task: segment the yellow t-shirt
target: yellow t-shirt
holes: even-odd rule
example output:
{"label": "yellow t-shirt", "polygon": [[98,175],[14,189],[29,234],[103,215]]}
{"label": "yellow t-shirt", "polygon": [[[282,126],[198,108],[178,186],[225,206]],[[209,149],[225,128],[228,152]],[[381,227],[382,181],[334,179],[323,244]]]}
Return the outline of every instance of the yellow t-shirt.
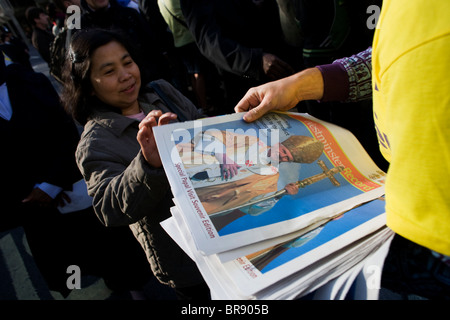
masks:
{"label": "yellow t-shirt", "polygon": [[379,137],[381,151],[390,164],[386,186],[386,209],[388,226],[397,233],[414,242],[445,255],[450,255],[450,15],[450,1],[444,0],[410,1],[404,0],[385,0],[374,37],[372,58],[373,72],[373,91],[374,115]]}

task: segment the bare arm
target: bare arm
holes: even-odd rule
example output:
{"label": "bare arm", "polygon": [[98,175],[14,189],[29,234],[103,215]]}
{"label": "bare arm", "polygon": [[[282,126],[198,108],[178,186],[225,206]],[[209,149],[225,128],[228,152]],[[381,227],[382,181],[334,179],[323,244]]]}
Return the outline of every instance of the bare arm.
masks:
{"label": "bare arm", "polygon": [[291,76],[250,89],[236,106],[235,109],[236,112],[247,112],[244,116],[244,121],[251,122],[256,120],[271,110],[286,111],[296,106],[300,101],[307,100],[318,100],[322,98],[324,88],[322,75],[319,69],[315,68],[309,68]]}

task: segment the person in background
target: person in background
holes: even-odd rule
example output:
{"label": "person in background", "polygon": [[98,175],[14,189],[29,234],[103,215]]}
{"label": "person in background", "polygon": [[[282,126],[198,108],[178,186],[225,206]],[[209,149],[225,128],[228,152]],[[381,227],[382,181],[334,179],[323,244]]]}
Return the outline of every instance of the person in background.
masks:
{"label": "person in background", "polygon": [[24,43],[18,39],[14,39],[11,32],[8,30],[4,29],[0,37],[0,50],[2,50],[4,54],[14,62],[22,65],[32,71],[32,66],[30,62],[30,57],[29,53],[28,48],[25,43]]}
{"label": "person in background", "polygon": [[142,76],[147,80],[165,79],[170,81],[170,71],[169,64],[165,55],[166,50],[164,43],[159,35],[159,29],[156,29],[146,21],[142,14],[136,10],[131,8],[121,6],[114,0],[81,0],[80,4],[82,11],[81,21],[82,29],[97,28],[115,30],[126,34],[133,46],[135,46],[137,54],[141,55],[142,67]]}
{"label": "person in background", "polygon": [[[67,50],[69,46],[72,33],[76,31],[76,28],[71,28],[67,25],[68,21],[68,15],[65,15],[63,24],[61,28],[59,28],[54,40],[51,44],[50,49],[50,55],[49,72],[58,82],[62,84],[62,77],[61,70],[63,65]],[[59,11],[66,13],[68,8],[71,6],[76,6],[80,7],[80,0],[54,0],[55,4]]]}
{"label": "person in background", "polygon": [[159,7],[158,0],[139,0],[139,10],[142,15],[151,28],[158,36],[158,41],[162,48],[164,48],[164,55],[168,62],[170,74],[168,72],[169,77],[164,78],[169,81],[174,87],[193,102],[201,107],[201,102],[196,101],[195,91],[191,84],[188,72],[184,64],[185,57],[183,57],[176,45],[170,22],[166,21]]}
{"label": "person in background", "polygon": [[[293,8],[289,11],[294,12],[294,18],[301,30],[302,38],[302,55],[305,69],[321,65],[330,64],[338,58],[351,56],[354,52],[360,52],[368,48],[372,43],[374,28],[367,28],[367,21],[368,17],[367,10],[370,6],[381,5],[382,1],[378,0],[319,0],[315,1],[303,0],[289,0],[287,1]],[[372,113],[372,100],[370,96],[365,99],[340,101],[323,101],[309,100],[300,102],[296,109],[300,112],[304,112],[322,120],[332,123],[345,128],[354,134],[374,161],[382,170],[387,171],[388,164],[380,152]],[[358,73],[370,86],[370,74]],[[284,1],[278,0],[280,4]]]}
{"label": "person in background", "polygon": [[58,6],[57,7],[55,3],[51,2],[47,4],[46,9],[47,12],[52,26],[51,29],[52,33],[56,36],[64,26],[66,17],[65,11],[61,11]]}
{"label": "person in background", "polygon": [[[116,0],[78,0],[81,11],[81,18],[80,20],[81,30],[98,28],[100,29],[113,30],[125,33],[141,58],[142,62],[142,77],[148,80],[165,79],[170,81],[172,76],[168,60],[166,56],[166,50],[164,40],[162,42],[159,30],[145,20],[144,16],[137,10],[119,5]],[[52,51],[51,73],[61,82],[62,70],[64,62],[61,58],[66,56],[67,52],[66,44],[71,41],[69,40],[80,30],[76,28],[71,29],[65,28],[53,42]],[[76,5],[76,0],[72,0],[71,3]],[[67,5],[68,1],[63,3]]]}
{"label": "person in background", "polygon": [[[341,100],[373,97],[373,113],[381,152],[389,163],[386,186],[386,202],[387,224],[396,234],[386,261],[381,284],[390,289],[406,294],[413,293],[427,298],[450,299],[450,198],[447,193],[450,188],[450,126],[450,103],[449,94],[450,80],[446,72],[450,69],[450,22],[446,14],[450,9],[450,2],[435,0],[426,3],[398,1],[384,1],[373,42],[373,47],[351,57],[340,59],[331,64],[310,68],[292,76],[251,89],[234,108],[238,112],[245,112],[244,121],[253,121],[271,110],[288,110],[303,100]],[[364,73],[370,73],[371,84],[361,80]]]}
{"label": "person in background", "polygon": [[51,60],[50,57],[50,46],[53,41],[55,37],[51,31],[50,26],[50,22],[48,14],[42,9],[37,7],[29,7],[26,11],[26,17],[28,22],[32,27],[33,31],[31,39],[33,45],[38,51],[42,58],[49,64]]}
{"label": "person in background", "polygon": [[200,52],[220,70],[226,91],[227,107],[221,113],[229,113],[248,88],[268,81],[282,78],[300,70],[301,62],[301,56],[289,45],[284,40],[280,22],[279,10],[275,0],[256,1],[250,0],[233,0],[228,1],[214,0],[206,0],[196,1],[180,0],[181,8],[187,25],[195,40]]}
{"label": "person in background", "polygon": [[159,9],[172,34],[175,48],[176,47],[190,78],[189,80],[196,98],[197,106],[205,110],[207,109],[207,104],[205,72],[205,63],[204,58],[199,51],[191,34],[187,26],[182,13],[179,0],[158,0]]}

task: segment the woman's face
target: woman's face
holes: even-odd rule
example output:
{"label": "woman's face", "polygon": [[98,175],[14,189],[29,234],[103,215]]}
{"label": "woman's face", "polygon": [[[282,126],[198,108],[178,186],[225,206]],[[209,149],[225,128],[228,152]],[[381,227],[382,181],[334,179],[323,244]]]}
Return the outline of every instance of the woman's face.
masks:
{"label": "woman's face", "polygon": [[113,41],[96,49],[93,53],[91,58],[90,79],[93,89],[92,94],[102,101],[112,106],[121,109],[123,115],[131,115],[139,112],[139,105],[137,100],[141,84],[141,80],[139,68],[133,60],[124,46],[117,42]]}

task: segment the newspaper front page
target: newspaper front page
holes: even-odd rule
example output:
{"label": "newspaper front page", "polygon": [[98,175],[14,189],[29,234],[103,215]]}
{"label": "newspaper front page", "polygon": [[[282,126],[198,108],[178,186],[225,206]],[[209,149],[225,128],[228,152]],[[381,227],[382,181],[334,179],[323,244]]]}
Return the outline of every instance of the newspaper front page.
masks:
{"label": "newspaper front page", "polygon": [[219,260],[223,262],[241,256],[241,250],[227,256],[228,252],[284,236],[322,224],[338,214],[383,195],[385,174],[376,166],[356,139],[349,131],[314,118],[307,114],[289,113],[270,113],[254,123],[247,123],[242,120],[242,114],[235,114],[182,123],[172,124],[154,128],[157,145],[174,197],[179,214],[190,233],[197,249],[202,255],[223,254]]}

